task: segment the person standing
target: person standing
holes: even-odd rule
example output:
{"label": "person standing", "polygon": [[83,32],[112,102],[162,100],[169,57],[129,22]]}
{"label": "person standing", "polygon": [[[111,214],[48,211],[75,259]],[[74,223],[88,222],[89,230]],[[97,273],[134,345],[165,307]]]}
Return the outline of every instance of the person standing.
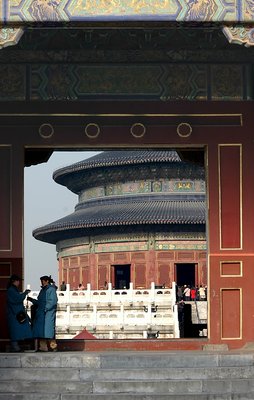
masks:
{"label": "person standing", "polygon": [[201,301],[207,300],[206,299],[205,289],[201,284],[198,291],[199,293],[199,297]]}
{"label": "person standing", "polygon": [[66,285],[65,281],[62,281],[61,285],[60,286],[60,291],[66,291]]}
{"label": "person standing", "polygon": [[185,302],[186,301],[190,301],[190,295],[191,291],[189,285],[186,285],[183,293],[184,295]]}
{"label": "person standing", "polygon": [[17,275],[13,274],[10,278],[7,288],[7,318],[10,337],[11,342],[10,351],[13,352],[18,352],[22,351],[19,345],[19,341],[32,338],[32,333],[30,325],[29,318],[26,312],[24,305],[24,301],[27,295],[31,291],[27,288],[24,292],[20,292],[19,289],[20,283],[22,279]]}
{"label": "person standing", "polygon": [[85,288],[83,284],[84,283],[80,283],[78,286],[77,290],[85,290]]}
{"label": "person standing", "polygon": [[55,328],[57,305],[57,296],[55,287],[52,280],[51,276],[44,275],[40,278],[41,282],[41,289],[37,299],[35,299],[28,297],[28,300],[32,302],[33,305],[37,306],[32,329],[34,338],[39,340],[39,351],[47,352],[50,348],[51,351],[57,351],[57,344],[55,338]]}
{"label": "person standing", "polygon": [[183,300],[182,300],[177,303],[178,311],[179,330],[180,338],[182,338],[184,337],[185,329],[184,323],[185,325],[184,318],[184,312],[185,304]]}
{"label": "person standing", "polygon": [[191,287],[190,293],[190,297],[191,301],[196,301],[197,294],[196,289],[196,287]]}
{"label": "person standing", "polygon": [[183,291],[182,286],[178,286],[177,289],[177,301],[181,301],[183,298]]}

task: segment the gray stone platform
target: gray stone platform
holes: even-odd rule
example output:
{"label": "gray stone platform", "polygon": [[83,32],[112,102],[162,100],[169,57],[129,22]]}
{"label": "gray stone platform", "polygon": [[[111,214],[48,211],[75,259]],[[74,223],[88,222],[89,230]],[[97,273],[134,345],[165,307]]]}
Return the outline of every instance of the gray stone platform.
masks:
{"label": "gray stone platform", "polygon": [[169,398],[180,400],[220,400],[254,399],[254,352],[245,351],[239,352],[200,352],[194,351],[148,352],[115,351],[98,353],[90,352],[26,353],[0,353],[0,400],[14,399],[19,400],[108,400],[112,399],[131,400],[163,400]]}

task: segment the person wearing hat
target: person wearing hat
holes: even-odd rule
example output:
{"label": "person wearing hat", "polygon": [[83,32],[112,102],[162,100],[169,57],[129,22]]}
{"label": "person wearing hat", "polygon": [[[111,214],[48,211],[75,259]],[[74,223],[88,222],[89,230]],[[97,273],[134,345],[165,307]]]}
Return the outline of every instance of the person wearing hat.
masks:
{"label": "person wearing hat", "polygon": [[55,328],[57,305],[57,299],[56,288],[53,284],[53,279],[49,276],[45,275],[40,278],[41,282],[41,289],[37,298],[35,299],[28,297],[28,300],[32,302],[37,307],[32,327],[33,335],[34,339],[39,339],[39,351],[49,351],[47,350],[55,351],[57,350],[57,346],[55,338]]}
{"label": "person wearing hat", "polygon": [[32,333],[29,318],[26,312],[24,305],[24,301],[27,295],[31,290],[27,289],[23,292],[19,292],[19,287],[22,280],[18,275],[13,274],[10,278],[7,288],[7,318],[10,337],[11,343],[10,352],[18,352],[22,351],[19,345],[19,341],[32,338]]}

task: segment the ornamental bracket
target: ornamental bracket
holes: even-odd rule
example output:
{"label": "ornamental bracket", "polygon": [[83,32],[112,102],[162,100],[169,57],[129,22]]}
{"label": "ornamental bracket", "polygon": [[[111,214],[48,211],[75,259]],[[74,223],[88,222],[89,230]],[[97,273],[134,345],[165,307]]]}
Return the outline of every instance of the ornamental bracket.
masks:
{"label": "ornamental bracket", "polygon": [[3,27],[1,28],[0,29],[0,49],[4,48],[9,46],[16,45],[19,41],[24,32],[24,29],[22,28]]}
{"label": "ornamental bracket", "polygon": [[224,26],[222,31],[230,43],[234,44],[243,45],[246,47],[250,47],[254,46],[254,27],[253,25],[251,26],[238,25],[234,26]]}

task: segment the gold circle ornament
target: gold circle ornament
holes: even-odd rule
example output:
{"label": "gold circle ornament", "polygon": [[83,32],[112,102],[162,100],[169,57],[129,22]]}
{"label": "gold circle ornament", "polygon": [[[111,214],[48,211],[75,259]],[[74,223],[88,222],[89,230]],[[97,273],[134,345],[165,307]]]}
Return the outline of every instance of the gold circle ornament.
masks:
{"label": "gold circle ornament", "polygon": [[94,123],[90,123],[85,126],[85,133],[88,138],[93,139],[97,138],[99,136],[100,132],[100,128],[98,124]]}
{"label": "gold circle ornament", "polygon": [[44,139],[48,139],[52,137],[54,133],[54,129],[52,125],[49,123],[45,123],[41,125],[40,124],[39,131],[39,135]]}
{"label": "gold circle ornament", "polygon": [[185,122],[181,123],[177,126],[177,133],[180,137],[185,138],[189,137],[192,133],[192,128],[190,124]]}
{"label": "gold circle ornament", "polygon": [[131,126],[130,131],[133,137],[137,138],[141,138],[145,135],[146,131],[146,126],[145,128],[144,124],[140,123],[136,123]]}

